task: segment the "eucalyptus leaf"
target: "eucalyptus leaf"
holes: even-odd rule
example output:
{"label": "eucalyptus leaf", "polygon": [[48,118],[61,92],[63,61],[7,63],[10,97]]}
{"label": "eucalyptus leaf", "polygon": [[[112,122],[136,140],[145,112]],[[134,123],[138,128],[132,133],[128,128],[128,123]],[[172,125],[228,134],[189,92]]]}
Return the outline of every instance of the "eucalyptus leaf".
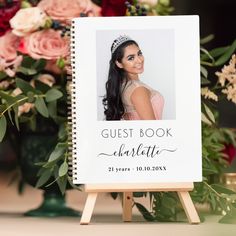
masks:
{"label": "eucalyptus leaf", "polygon": [[24,56],[23,59],[22,63],[20,64],[24,67],[27,68],[31,68],[32,66],[35,62],[35,61],[32,57],[28,56]]}
{"label": "eucalyptus leaf", "polygon": [[38,72],[44,69],[46,65],[46,60],[44,59],[38,59],[40,60],[36,60],[32,67],[35,69],[37,70],[35,71],[39,71]]}
{"label": "eucalyptus leaf", "polygon": [[15,124],[17,128],[18,132],[20,129],[19,125],[18,110],[18,105],[14,105],[13,107],[14,111],[14,118]]}
{"label": "eucalyptus leaf", "polygon": [[47,183],[47,182],[51,176],[51,171],[48,169],[47,171],[43,172],[39,179],[38,180],[36,184],[36,188],[38,188],[42,186]]}
{"label": "eucalyptus leaf", "polygon": [[30,129],[33,131],[37,130],[36,129],[36,116],[33,114],[30,118],[29,123]]}
{"label": "eucalyptus leaf", "polygon": [[25,75],[33,75],[37,74],[37,70],[33,68],[27,68],[20,66],[17,68],[17,72],[20,72]]}
{"label": "eucalyptus leaf", "polygon": [[7,110],[9,119],[12,125],[14,125],[11,113],[12,111],[12,109],[10,108]]}
{"label": "eucalyptus leaf", "polygon": [[57,100],[55,100],[53,101],[48,103],[48,109],[50,117],[55,118],[57,115]]}
{"label": "eucalyptus leaf", "polygon": [[1,104],[0,107],[0,116],[1,114],[5,109],[6,111],[6,104]]}
{"label": "eucalyptus leaf", "polygon": [[13,96],[12,96],[7,93],[0,90],[0,97],[4,99],[6,101],[7,101],[8,104],[10,104],[14,103],[17,99]]}
{"label": "eucalyptus leaf", "polygon": [[20,78],[16,78],[16,86],[21,89],[24,94],[27,95],[28,92],[30,91],[34,93],[36,92],[34,88],[26,81]]}
{"label": "eucalyptus leaf", "polygon": [[49,113],[46,105],[43,98],[41,97],[37,97],[35,102],[35,106],[38,112],[43,116],[47,118],[49,117]]}
{"label": "eucalyptus leaf", "polygon": [[44,83],[37,79],[34,80],[35,84],[35,88],[40,91],[44,94],[49,90],[52,88],[48,85]]}
{"label": "eucalyptus leaf", "polygon": [[30,91],[28,92],[27,93],[28,101],[29,103],[33,103],[35,99],[34,97],[34,93]]}
{"label": "eucalyptus leaf", "polygon": [[50,155],[48,162],[50,162],[54,161],[63,156],[64,156],[65,150],[66,150],[65,147],[60,147],[56,146],[56,147]]}
{"label": "eucalyptus leaf", "polygon": [[7,122],[5,117],[3,114],[0,118],[0,141],[1,143],[5,135],[7,126]]}
{"label": "eucalyptus leaf", "polygon": [[45,95],[46,95],[46,100],[47,102],[51,102],[60,98],[63,96],[62,92],[61,92],[58,90],[54,88],[53,88],[48,91],[47,92]]}
{"label": "eucalyptus leaf", "polygon": [[67,184],[67,176],[65,176],[67,175],[63,176],[57,179],[57,183],[62,194],[64,195],[65,193],[66,188]]}
{"label": "eucalyptus leaf", "polygon": [[59,177],[61,177],[67,174],[68,170],[68,163],[65,161],[64,161],[59,168]]}

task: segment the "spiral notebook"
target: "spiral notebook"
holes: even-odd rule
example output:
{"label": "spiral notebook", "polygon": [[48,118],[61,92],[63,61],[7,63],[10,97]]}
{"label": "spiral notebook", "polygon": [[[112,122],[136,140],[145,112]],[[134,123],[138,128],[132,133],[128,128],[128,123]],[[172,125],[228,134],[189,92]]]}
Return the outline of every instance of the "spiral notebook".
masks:
{"label": "spiral notebook", "polygon": [[[77,18],[72,20],[71,38],[72,85],[71,94],[71,147],[73,170],[73,183],[78,184],[94,183],[98,184],[117,183],[197,182],[202,180],[201,157],[201,122],[200,99],[200,72],[199,49],[199,16],[148,16],[146,17],[111,17]],[[103,99],[106,93],[105,86],[107,79],[111,54],[111,46],[114,40],[123,35],[128,36],[136,41],[141,49],[145,59],[144,71],[140,76],[140,81],[153,88],[161,94],[164,100],[164,108],[162,112],[162,119],[156,120],[128,120],[124,119],[107,121],[104,115]]]}

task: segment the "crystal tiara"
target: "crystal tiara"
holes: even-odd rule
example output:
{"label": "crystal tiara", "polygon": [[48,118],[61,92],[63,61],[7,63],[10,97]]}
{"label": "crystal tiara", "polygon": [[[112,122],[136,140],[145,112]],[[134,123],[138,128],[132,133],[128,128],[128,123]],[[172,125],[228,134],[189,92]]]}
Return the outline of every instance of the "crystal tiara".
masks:
{"label": "crystal tiara", "polygon": [[117,39],[115,39],[112,45],[111,51],[112,55],[118,47],[125,42],[128,41],[133,40],[128,36],[124,35],[120,35]]}

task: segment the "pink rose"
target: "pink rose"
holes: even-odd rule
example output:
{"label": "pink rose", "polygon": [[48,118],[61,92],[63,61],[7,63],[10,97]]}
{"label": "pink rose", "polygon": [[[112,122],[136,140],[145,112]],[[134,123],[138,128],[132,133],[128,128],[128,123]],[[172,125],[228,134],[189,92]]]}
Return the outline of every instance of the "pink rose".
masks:
{"label": "pink rose", "polygon": [[43,0],[39,2],[38,7],[40,8],[48,14],[52,19],[57,20],[63,23],[68,23],[72,18],[79,17],[81,13],[84,13],[89,15],[90,16],[99,16],[101,11],[101,8],[96,5],[89,0],[71,0],[67,1],[63,0]]}
{"label": "pink rose", "polygon": [[40,27],[45,25],[47,18],[47,16],[40,8],[36,7],[30,7],[32,8],[28,8],[20,9],[16,14],[10,21],[10,24],[13,30],[12,32],[17,35],[20,36],[24,36],[28,34],[29,33],[36,31]]}
{"label": "pink rose", "polygon": [[19,38],[13,34],[9,30],[4,36],[0,37],[0,57],[4,59],[9,62],[10,61],[14,60],[17,56],[17,52],[16,50],[19,44]]}
{"label": "pink rose", "polygon": [[18,66],[20,65],[23,58],[22,56],[18,56],[17,53],[16,49],[18,48],[19,42],[19,38],[13,34],[9,30],[4,36],[0,37],[0,71],[4,71],[8,76],[13,77]]}
{"label": "pink rose", "polygon": [[36,32],[35,32],[31,34],[25,38],[25,45],[27,53],[33,58],[35,59],[39,59],[43,58],[47,60],[55,60],[60,58],[64,58],[68,56],[70,52],[69,38],[65,36],[66,37],[62,37],[60,32],[52,29],[47,29],[49,30],[44,30]]}

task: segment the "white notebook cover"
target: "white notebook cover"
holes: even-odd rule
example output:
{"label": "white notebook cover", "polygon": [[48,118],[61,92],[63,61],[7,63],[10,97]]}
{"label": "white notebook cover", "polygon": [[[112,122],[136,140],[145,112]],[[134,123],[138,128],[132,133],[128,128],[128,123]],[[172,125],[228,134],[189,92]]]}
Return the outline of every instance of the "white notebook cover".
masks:
{"label": "white notebook cover", "polygon": [[[147,183],[170,182],[191,182],[202,181],[201,131],[200,80],[199,31],[199,16],[148,16],[146,17],[117,17],[77,18],[73,20],[72,29],[72,61],[73,73],[72,104],[73,180],[74,184],[101,183]],[[163,95],[165,102],[162,120],[132,120],[108,121],[104,120],[104,108],[101,100],[105,94],[105,85],[107,78],[109,62],[111,55],[110,47],[114,39],[124,34],[129,36],[137,41],[145,56],[145,72],[140,76],[143,82],[157,89]]]}

